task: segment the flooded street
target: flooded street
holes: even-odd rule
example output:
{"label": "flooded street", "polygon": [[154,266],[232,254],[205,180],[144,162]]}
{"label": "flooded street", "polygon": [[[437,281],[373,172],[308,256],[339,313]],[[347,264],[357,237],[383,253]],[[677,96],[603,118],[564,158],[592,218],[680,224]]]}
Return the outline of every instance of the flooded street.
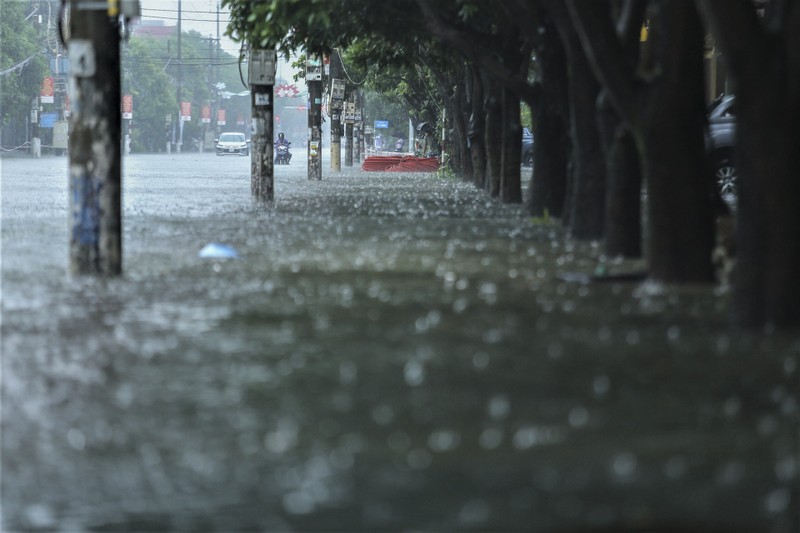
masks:
{"label": "flooded street", "polygon": [[[263,207],[251,202],[249,159],[208,154],[132,155],[124,159],[124,276],[118,279],[71,278],[68,274],[67,158],[0,159],[2,214],[2,531],[265,531],[269,532],[622,531],[724,531],[796,533],[800,528],[800,340],[796,334],[749,336],[729,329],[727,294],[710,287],[665,288],[641,283],[583,283],[563,280],[565,274],[640,270],[641,264],[605,261],[598,245],[571,243],[556,224],[531,220],[520,206],[504,206],[468,184],[427,174],[364,173],[354,168],[332,177],[325,163],[322,182],[308,181],[301,150],[290,167],[276,167],[275,204]],[[238,259],[201,259],[199,252],[210,242],[234,247]]]}

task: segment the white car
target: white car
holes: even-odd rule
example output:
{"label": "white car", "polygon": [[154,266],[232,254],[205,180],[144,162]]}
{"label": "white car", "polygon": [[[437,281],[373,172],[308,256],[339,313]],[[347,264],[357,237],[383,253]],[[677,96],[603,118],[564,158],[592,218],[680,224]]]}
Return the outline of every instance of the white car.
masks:
{"label": "white car", "polygon": [[221,134],[219,138],[215,140],[216,146],[216,152],[217,156],[226,155],[239,155],[246,156],[250,154],[249,140],[247,140],[244,134],[239,132],[227,132]]}

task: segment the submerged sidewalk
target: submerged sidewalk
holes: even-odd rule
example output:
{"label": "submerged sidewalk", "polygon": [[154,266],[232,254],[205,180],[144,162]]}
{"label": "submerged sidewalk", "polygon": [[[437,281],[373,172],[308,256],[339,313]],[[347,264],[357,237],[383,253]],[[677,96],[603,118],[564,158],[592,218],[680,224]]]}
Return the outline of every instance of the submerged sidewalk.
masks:
{"label": "submerged sidewalk", "polygon": [[[728,327],[725,296],[709,288],[671,288],[635,283],[584,284],[561,281],[564,272],[592,272],[601,259],[598,246],[567,241],[558,226],[532,222],[519,206],[502,206],[468,184],[424,174],[364,173],[354,169],[310,183],[301,166],[282,168],[276,179],[276,203],[266,208],[250,202],[247,161],[200,154],[195,157],[139,156],[125,162],[125,276],[109,281],[66,277],[66,196],[61,162],[2,162],[2,511],[4,530],[117,531],[521,531],[796,532],[800,523],[799,343],[790,335],[747,336]],[[233,247],[238,259],[205,259],[197,255],[211,241]],[[608,269],[629,267],[607,261]]]}

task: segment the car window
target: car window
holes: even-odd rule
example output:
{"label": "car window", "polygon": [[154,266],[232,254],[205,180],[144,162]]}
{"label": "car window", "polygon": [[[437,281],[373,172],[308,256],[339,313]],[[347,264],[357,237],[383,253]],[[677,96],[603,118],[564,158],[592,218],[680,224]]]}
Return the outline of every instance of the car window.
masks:
{"label": "car window", "polygon": [[240,134],[222,134],[220,137],[220,142],[240,142],[244,141],[244,136]]}
{"label": "car window", "polygon": [[722,118],[732,118],[736,117],[735,99],[730,96],[723,98],[719,98],[711,103],[711,110],[709,113],[709,118],[713,121]]}

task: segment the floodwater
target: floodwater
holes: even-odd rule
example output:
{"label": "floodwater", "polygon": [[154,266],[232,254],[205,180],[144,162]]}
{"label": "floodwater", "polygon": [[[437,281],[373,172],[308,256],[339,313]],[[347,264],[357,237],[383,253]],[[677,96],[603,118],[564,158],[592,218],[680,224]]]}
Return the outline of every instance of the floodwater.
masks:
{"label": "floodwater", "polygon": [[[771,333],[750,336],[728,328],[728,293],[715,287],[666,287],[637,283],[585,283],[577,273],[636,271],[642,265],[604,259],[597,245],[569,242],[556,224],[528,219],[520,206],[503,206],[467,184],[426,174],[373,174],[351,169],[333,176],[325,165],[323,181],[307,181],[302,157],[276,171],[275,203],[265,207],[250,200],[249,158],[178,154],[128,156],[124,163],[124,276],[117,279],[72,278],[68,274],[66,158],[0,160],[2,212],[2,531],[196,531],[341,532],[558,531],[685,531],[800,532],[800,344],[796,335]],[[209,242],[233,246],[239,258],[214,260],[197,256]]]}

